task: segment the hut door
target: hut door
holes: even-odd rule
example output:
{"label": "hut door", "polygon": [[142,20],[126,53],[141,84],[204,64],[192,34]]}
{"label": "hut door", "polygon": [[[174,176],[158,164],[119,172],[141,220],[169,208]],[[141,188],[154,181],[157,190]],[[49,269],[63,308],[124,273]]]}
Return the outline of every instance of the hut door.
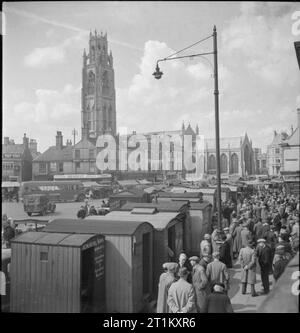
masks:
{"label": "hut door", "polygon": [[82,275],[81,284],[81,312],[93,312],[93,307],[94,285],[94,249],[93,247],[83,251],[82,254],[81,277]]}
{"label": "hut door", "polygon": [[142,247],[143,263],[143,294],[147,294],[151,291],[149,289],[150,281],[150,264],[151,260],[150,251],[150,232],[143,234],[143,243]]}
{"label": "hut door", "polygon": [[168,229],[168,248],[173,252],[173,256],[170,256],[170,253],[169,256],[169,260],[171,260],[175,259],[176,255],[175,250],[175,234],[176,236],[175,229],[175,225],[174,225]]}

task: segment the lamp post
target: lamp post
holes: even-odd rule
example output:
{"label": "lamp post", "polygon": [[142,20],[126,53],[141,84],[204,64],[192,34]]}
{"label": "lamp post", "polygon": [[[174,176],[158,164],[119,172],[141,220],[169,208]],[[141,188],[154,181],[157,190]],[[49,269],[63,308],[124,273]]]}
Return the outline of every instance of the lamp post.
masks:
{"label": "lamp post", "polygon": [[[222,216],[221,193],[221,185],[220,162],[219,125],[219,101],[218,78],[218,71],[217,48],[217,31],[215,25],[213,29],[213,34],[197,42],[192,45],[185,48],[167,57],[159,60],[157,62],[155,71],[152,75],[157,79],[161,79],[163,73],[160,69],[158,64],[160,62],[172,60],[202,56],[213,54],[214,58],[214,93],[215,115],[215,125],[216,147],[216,162],[217,166],[216,170],[217,176],[217,199],[218,221],[218,229],[222,231]],[[208,39],[213,37],[213,51],[211,52],[201,53],[189,55],[181,56],[173,56],[195,45]]]}

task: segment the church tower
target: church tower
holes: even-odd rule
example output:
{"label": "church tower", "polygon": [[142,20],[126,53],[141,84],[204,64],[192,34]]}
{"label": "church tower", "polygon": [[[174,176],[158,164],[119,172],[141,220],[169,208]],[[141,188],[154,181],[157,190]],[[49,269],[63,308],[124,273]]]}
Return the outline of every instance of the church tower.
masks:
{"label": "church tower", "polygon": [[107,133],[114,135],[116,134],[116,113],[115,90],[113,62],[112,51],[108,52],[107,34],[98,34],[96,30],[94,34],[90,33],[89,42],[89,51],[87,55],[84,49],[83,56],[82,83],[82,112],[81,126],[82,128],[82,139],[84,136],[90,139],[96,139],[99,135]]}

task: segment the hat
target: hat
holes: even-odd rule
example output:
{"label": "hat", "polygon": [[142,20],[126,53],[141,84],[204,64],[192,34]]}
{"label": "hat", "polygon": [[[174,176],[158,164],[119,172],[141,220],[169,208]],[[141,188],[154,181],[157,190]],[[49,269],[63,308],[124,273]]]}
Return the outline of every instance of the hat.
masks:
{"label": "hat", "polygon": [[225,227],[224,229],[223,227],[223,231],[229,231],[229,227]]}
{"label": "hat", "polygon": [[193,256],[189,258],[190,261],[194,261],[199,262],[200,258],[199,260],[199,257],[195,256]]}
{"label": "hat", "polygon": [[225,285],[222,283],[216,283],[213,288],[215,292],[216,291],[217,292],[221,292],[225,289]]}
{"label": "hat", "polygon": [[265,239],[261,238],[262,239],[258,239],[257,242],[257,243],[261,243],[261,242],[265,243],[267,241]]}
{"label": "hat", "polygon": [[213,255],[213,258],[219,257],[220,253],[221,252],[215,251],[217,252],[213,252],[212,257]]}
{"label": "hat", "polygon": [[188,271],[186,267],[183,267],[179,269],[178,273],[179,277],[183,277],[188,275]]}
{"label": "hat", "polygon": [[172,262],[168,262],[166,263],[165,263],[162,265],[164,269],[167,269],[169,271],[175,271],[177,269],[178,265],[177,263]]}
{"label": "hat", "polygon": [[211,238],[212,237],[208,234],[205,234],[204,237],[205,240],[210,240]]}

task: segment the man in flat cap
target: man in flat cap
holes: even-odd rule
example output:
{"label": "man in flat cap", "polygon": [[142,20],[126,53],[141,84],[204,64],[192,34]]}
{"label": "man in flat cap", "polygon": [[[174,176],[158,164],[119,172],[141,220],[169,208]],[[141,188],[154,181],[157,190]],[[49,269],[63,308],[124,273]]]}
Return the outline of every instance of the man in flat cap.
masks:
{"label": "man in flat cap", "polygon": [[176,263],[171,262],[167,263],[163,263],[163,268],[166,269],[166,272],[162,273],[159,280],[158,290],[157,309],[156,313],[170,313],[169,308],[167,302],[168,295],[168,291],[172,283],[176,281],[175,272],[176,272],[178,268],[178,264]]}
{"label": "man in flat cap", "polygon": [[229,276],[226,265],[219,260],[220,256],[220,252],[214,252],[213,255],[213,261],[207,265],[206,274],[207,277],[211,287],[216,283],[224,283],[226,293],[229,289]]}
{"label": "man in flat cap", "polygon": [[186,281],[188,276],[188,270],[184,267],[179,269],[178,273],[179,277],[179,280],[171,284],[168,293],[167,303],[169,307],[171,313],[196,313],[195,298],[195,293],[194,289],[192,285]]}
{"label": "man in flat cap", "polygon": [[256,253],[254,248],[254,244],[250,239],[246,247],[241,249],[239,255],[239,262],[241,266],[242,269],[241,274],[242,290],[242,294],[246,294],[247,286],[248,282],[250,284],[251,288],[251,293],[252,297],[258,296],[257,295],[255,290],[256,276]]}
{"label": "man in flat cap", "polygon": [[263,286],[264,291],[265,295],[269,293],[269,272],[271,271],[272,267],[272,253],[270,247],[266,244],[266,240],[263,238],[257,241],[258,245],[257,250],[257,256],[261,271],[261,278]]}
{"label": "man in flat cap", "polygon": [[225,264],[227,268],[232,268],[232,262],[231,258],[230,245],[228,241],[227,240],[227,236],[224,234],[222,234],[219,249],[220,257],[220,261],[224,263]]}
{"label": "man in flat cap", "polygon": [[198,313],[202,313],[207,293],[206,292],[208,281],[204,267],[199,264],[199,260],[200,260],[197,256],[193,256],[189,258],[192,268],[193,266],[192,277],[192,284],[195,290],[196,300],[196,309]]}

